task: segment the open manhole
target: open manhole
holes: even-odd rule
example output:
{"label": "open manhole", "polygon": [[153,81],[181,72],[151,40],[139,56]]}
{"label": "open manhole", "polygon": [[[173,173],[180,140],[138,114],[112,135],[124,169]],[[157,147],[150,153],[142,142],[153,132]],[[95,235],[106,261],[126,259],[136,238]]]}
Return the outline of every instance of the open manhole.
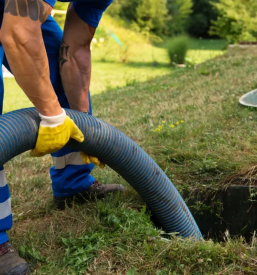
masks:
{"label": "open manhole", "polygon": [[257,186],[251,187],[247,186],[233,185],[224,190],[220,190],[207,197],[202,191],[201,194],[197,194],[191,199],[189,199],[188,204],[197,223],[205,239],[211,238],[219,241],[223,241],[225,235],[229,235],[231,238],[235,237],[242,236],[249,242],[257,230]]}
{"label": "open manhole", "polygon": [[[184,194],[185,200],[200,229],[204,239],[212,239],[216,241],[225,241],[229,237],[234,238],[243,236],[246,241],[250,242],[256,231],[256,237],[257,235],[257,186],[252,187],[240,185],[231,185],[227,189],[218,191],[208,190],[201,190],[201,192],[195,192],[194,194],[190,193],[190,198],[188,198],[188,194]],[[161,228],[157,220],[153,215],[151,219],[158,228]],[[167,237],[164,233],[165,238]]]}

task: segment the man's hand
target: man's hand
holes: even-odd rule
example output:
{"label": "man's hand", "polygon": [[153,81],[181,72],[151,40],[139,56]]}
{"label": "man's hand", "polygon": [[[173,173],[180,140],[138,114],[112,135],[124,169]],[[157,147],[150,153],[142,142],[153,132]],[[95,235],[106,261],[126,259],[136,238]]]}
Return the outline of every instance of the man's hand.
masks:
{"label": "man's hand", "polygon": [[80,154],[84,163],[87,164],[93,163],[94,164],[98,166],[103,169],[105,166],[105,164],[99,161],[99,159],[95,157],[91,156],[88,155],[82,152],[80,152]]}
{"label": "man's hand", "polygon": [[48,117],[41,115],[40,116],[42,120],[40,124],[38,136],[35,149],[32,150],[31,153],[32,156],[37,157],[43,156],[47,154],[53,153],[64,147],[66,145],[70,138],[72,138],[79,142],[84,142],[84,136],[77,126],[75,124],[72,119],[67,116],[65,111],[63,109],[63,113],[60,115],[52,117]]}
{"label": "man's hand", "polygon": [[[71,118],[67,116],[65,111],[63,109],[63,113],[61,115],[50,117],[44,116],[40,114],[42,120],[40,124],[38,136],[35,149],[31,150],[31,156],[35,157],[39,157],[56,152],[62,148],[66,145],[70,138],[74,139],[79,142],[84,142],[84,136],[83,134]],[[81,151],[81,156],[84,163],[88,164],[92,163],[99,166],[100,168],[104,168],[104,164],[99,161],[96,157],[89,156]]]}

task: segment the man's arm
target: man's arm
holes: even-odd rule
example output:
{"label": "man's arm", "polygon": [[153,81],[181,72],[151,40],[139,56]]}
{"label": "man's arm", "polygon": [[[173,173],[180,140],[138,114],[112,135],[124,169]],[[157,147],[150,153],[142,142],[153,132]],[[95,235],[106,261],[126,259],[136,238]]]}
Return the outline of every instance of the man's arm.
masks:
{"label": "man's arm", "polygon": [[91,56],[90,45],[96,29],[81,20],[73,9],[72,4],[70,4],[67,14],[64,31],[63,41],[60,50],[60,56],[59,60],[60,72],[64,89],[71,108],[78,111],[85,112],[89,112],[89,94],[88,96],[91,74]]}
{"label": "man's arm", "polygon": [[71,137],[79,142],[83,142],[84,138],[82,133],[61,107],[58,100],[51,83],[50,78],[48,61],[41,30],[41,25],[47,18],[52,8],[42,0],[6,0],[4,15],[1,33],[1,40],[9,63],[17,82],[35,106],[40,114],[41,120],[36,146],[32,152],[32,156],[42,156],[46,154],[55,152],[64,147]]}
{"label": "man's arm", "polygon": [[42,0],[6,0],[3,22],[1,32],[1,40],[10,66],[17,82],[32,102],[39,112],[41,114],[45,116],[55,116],[63,113],[51,83],[50,78],[48,61],[41,30],[41,25],[47,18],[51,10],[51,6],[46,3]]}
{"label": "man's arm", "polygon": [[[89,89],[91,74],[91,57],[90,44],[95,32],[95,28],[82,21],[75,12],[71,3],[70,5],[67,14],[64,31],[63,41],[60,50],[59,60],[60,72],[65,93],[67,97],[71,109],[83,112],[89,112]],[[81,153],[82,160],[88,164],[91,162],[103,168],[104,164],[100,162],[97,158]]]}

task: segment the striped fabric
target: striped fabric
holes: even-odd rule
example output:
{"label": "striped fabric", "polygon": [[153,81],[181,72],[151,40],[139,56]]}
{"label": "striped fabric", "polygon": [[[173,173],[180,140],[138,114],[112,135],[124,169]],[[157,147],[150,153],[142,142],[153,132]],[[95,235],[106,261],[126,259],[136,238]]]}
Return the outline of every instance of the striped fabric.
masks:
{"label": "striped fabric", "polygon": [[93,164],[85,165],[83,162],[79,152],[72,150],[68,148],[64,148],[60,150],[52,155],[54,166],[50,169],[50,173],[52,181],[52,185],[54,196],[60,197],[64,197],[73,195],[78,193],[89,187],[95,180],[90,174],[93,169],[94,165]]}
{"label": "striped fabric", "polygon": [[12,226],[12,216],[11,205],[10,194],[5,174],[3,167],[1,167],[0,172],[0,245],[8,240],[8,237],[5,230],[9,230]]}
{"label": "striped fabric", "polygon": [[[10,194],[5,174],[4,169],[3,167],[0,167],[0,244],[2,244],[9,240],[5,230],[9,230],[12,226],[12,218],[11,205]],[[3,79],[2,70],[0,69],[0,116],[2,114],[3,100],[4,91],[3,86]],[[2,45],[0,47],[0,68],[2,67],[1,66],[3,62],[4,53]]]}
{"label": "striped fabric", "polygon": [[53,157],[52,156],[55,168],[56,169],[63,169],[68,165],[84,165],[84,164],[79,152],[72,152],[68,154],[61,157]]}

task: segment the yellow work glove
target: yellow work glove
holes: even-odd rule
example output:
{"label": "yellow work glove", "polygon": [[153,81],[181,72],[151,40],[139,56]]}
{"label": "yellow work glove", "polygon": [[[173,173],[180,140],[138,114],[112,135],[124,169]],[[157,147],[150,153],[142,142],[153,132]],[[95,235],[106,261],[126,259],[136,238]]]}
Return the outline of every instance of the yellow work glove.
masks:
{"label": "yellow work glove", "polygon": [[[40,123],[38,136],[35,149],[31,150],[31,156],[36,157],[40,157],[49,154],[53,153],[61,149],[66,145],[70,138],[74,139],[79,142],[84,142],[84,136],[83,134],[71,118],[67,116],[64,109],[62,114],[57,116],[49,117],[39,114],[41,118],[41,123]],[[88,164],[91,162],[103,168],[104,168],[104,164],[103,164],[95,157],[89,156],[81,152],[81,156],[84,163]]]}
{"label": "yellow work glove", "polygon": [[41,122],[39,128],[38,136],[35,149],[31,150],[31,155],[35,157],[40,157],[58,151],[66,145],[70,138],[72,138],[79,142],[84,142],[84,136],[77,126],[75,124],[72,119],[67,116],[65,111],[63,109],[63,113],[61,115],[49,117],[39,114],[41,118]]}
{"label": "yellow work glove", "polygon": [[80,154],[84,163],[87,164],[93,163],[94,164],[98,166],[103,169],[105,167],[105,163],[104,165],[102,162],[100,162],[98,158],[91,156],[88,155],[82,152],[80,152]]}

